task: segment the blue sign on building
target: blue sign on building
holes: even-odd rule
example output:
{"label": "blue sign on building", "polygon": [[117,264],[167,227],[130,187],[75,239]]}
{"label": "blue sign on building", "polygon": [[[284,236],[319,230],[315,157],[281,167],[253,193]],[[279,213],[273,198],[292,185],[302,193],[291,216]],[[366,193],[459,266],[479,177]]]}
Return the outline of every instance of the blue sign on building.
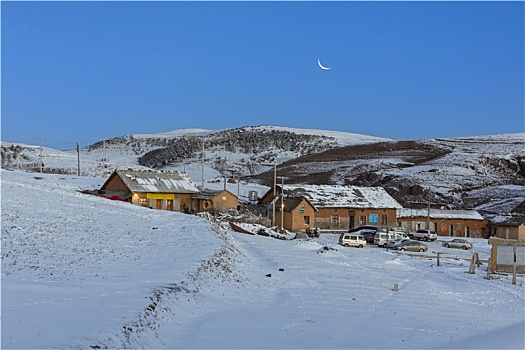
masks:
{"label": "blue sign on building", "polygon": [[378,221],[378,214],[369,214],[369,222],[372,223],[377,223]]}

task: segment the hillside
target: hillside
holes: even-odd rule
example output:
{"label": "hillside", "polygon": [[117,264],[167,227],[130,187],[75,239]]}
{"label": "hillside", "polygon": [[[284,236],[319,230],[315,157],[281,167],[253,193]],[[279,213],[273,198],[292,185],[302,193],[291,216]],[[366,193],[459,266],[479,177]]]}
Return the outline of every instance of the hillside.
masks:
{"label": "hillside", "polygon": [[[201,167],[203,150],[207,177],[221,176],[228,169],[243,175],[253,175],[269,168],[265,163],[280,163],[301,156],[315,153],[342,146],[371,143],[388,139],[351,133],[322,130],[298,129],[276,126],[251,126],[239,128],[214,131],[199,129],[187,129],[155,134],[143,134],[122,136],[97,142],[80,150],[81,173],[88,176],[107,175],[107,169],[118,167],[149,168],[164,170],[190,170],[184,167],[197,164]],[[40,153],[42,153],[45,171],[75,173],[77,169],[77,151],[60,151],[44,147],[42,152],[38,146],[29,146],[2,142],[1,156],[3,169],[39,171],[40,165]],[[191,176],[201,176],[200,170]]]}
{"label": "hillside", "polygon": [[[80,171],[81,175],[106,177],[115,168],[174,170],[187,172],[197,183],[202,182],[202,174],[207,182],[227,176],[269,187],[273,186],[273,163],[277,164],[278,174],[287,176],[285,183],[330,184],[369,186],[382,186],[405,207],[419,207],[428,205],[429,200],[433,207],[447,206],[459,209],[476,209],[487,215],[507,212],[525,200],[525,133],[458,138],[399,141],[337,131],[297,129],[274,126],[256,126],[214,131],[199,129],[186,129],[163,133],[122,136],[98,142],[80,150]],[[78,170],[76,150],[64,151],[2,142],[2,169],[39,171],[41,152],[45,172],[76,174]]]}
{"label": "hillside", "polygon": [[[488,215],[499,212],[508,212],[525,199],[525,134],[507,134],[481,137],[382,142],[373,144],[341,147],[287,161],[279,165],[277,173],[286,173],[288,183],[333,184],[367,186],[382,186],[405,207],[424,207],[430,202],[433,207],[448,206],[459,209],[477,209]],[[269,171],[253,177],[267,184],[273,182],[273,172]]]}

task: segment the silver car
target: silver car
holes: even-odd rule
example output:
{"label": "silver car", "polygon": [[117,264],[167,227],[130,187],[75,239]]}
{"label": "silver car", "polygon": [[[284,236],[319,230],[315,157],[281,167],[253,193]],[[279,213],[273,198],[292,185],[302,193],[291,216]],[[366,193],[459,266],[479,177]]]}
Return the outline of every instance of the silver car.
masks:
{"label": "silver car", "polygon": [[449,248],[460,248],[466,250],[471,249],[473,245],[465,239],[456,238],[449,241],[443,242],[443,246]]}
{"label": "silver car", "polygon": [[395,246],[399,245],[407,241],[410,241],[410,239],[406,238],[400,238],[393,240],[389,241],[389,248],[395,248]]}
{"label": "silver car", "polygon": [[395,246],[394,245],[394,249],[402,251],[409,251],[424,252],[428,250],[428,246],[421,242],[412,240],[408,240],[408,241],[403,242]]}

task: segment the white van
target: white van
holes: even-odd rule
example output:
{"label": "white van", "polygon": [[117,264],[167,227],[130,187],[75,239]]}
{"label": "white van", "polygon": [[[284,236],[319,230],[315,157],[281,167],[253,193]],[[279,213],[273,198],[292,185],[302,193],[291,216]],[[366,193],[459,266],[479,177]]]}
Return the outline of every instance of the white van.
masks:
{"label": "white van", "polygon": [[343,246],[349,247],[351,246],[361,248],[365,247],[367,243],[364,237],[358,234],[352,233],[342,233],[340,236],[339,240],[339,244]]}
{"label": "white van", "polygon": [[378,232],[374,237],[374,244],[378,245],[380,247],[386,247],[390,241],[397,239],[404,238],[400,233],[394,232],[387,232],[389,233],[383,232]]}

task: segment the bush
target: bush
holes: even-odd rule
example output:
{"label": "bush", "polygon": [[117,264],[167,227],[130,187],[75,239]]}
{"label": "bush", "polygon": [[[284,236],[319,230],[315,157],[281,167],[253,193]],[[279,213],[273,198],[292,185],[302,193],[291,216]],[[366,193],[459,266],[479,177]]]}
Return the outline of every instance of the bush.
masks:
{"label": "bush", "polygon": [[257,233],[258,235],[265,236],[270,236],[268,232],[265,232],[267,231],[263,228],[262,228],[258,230]]}

